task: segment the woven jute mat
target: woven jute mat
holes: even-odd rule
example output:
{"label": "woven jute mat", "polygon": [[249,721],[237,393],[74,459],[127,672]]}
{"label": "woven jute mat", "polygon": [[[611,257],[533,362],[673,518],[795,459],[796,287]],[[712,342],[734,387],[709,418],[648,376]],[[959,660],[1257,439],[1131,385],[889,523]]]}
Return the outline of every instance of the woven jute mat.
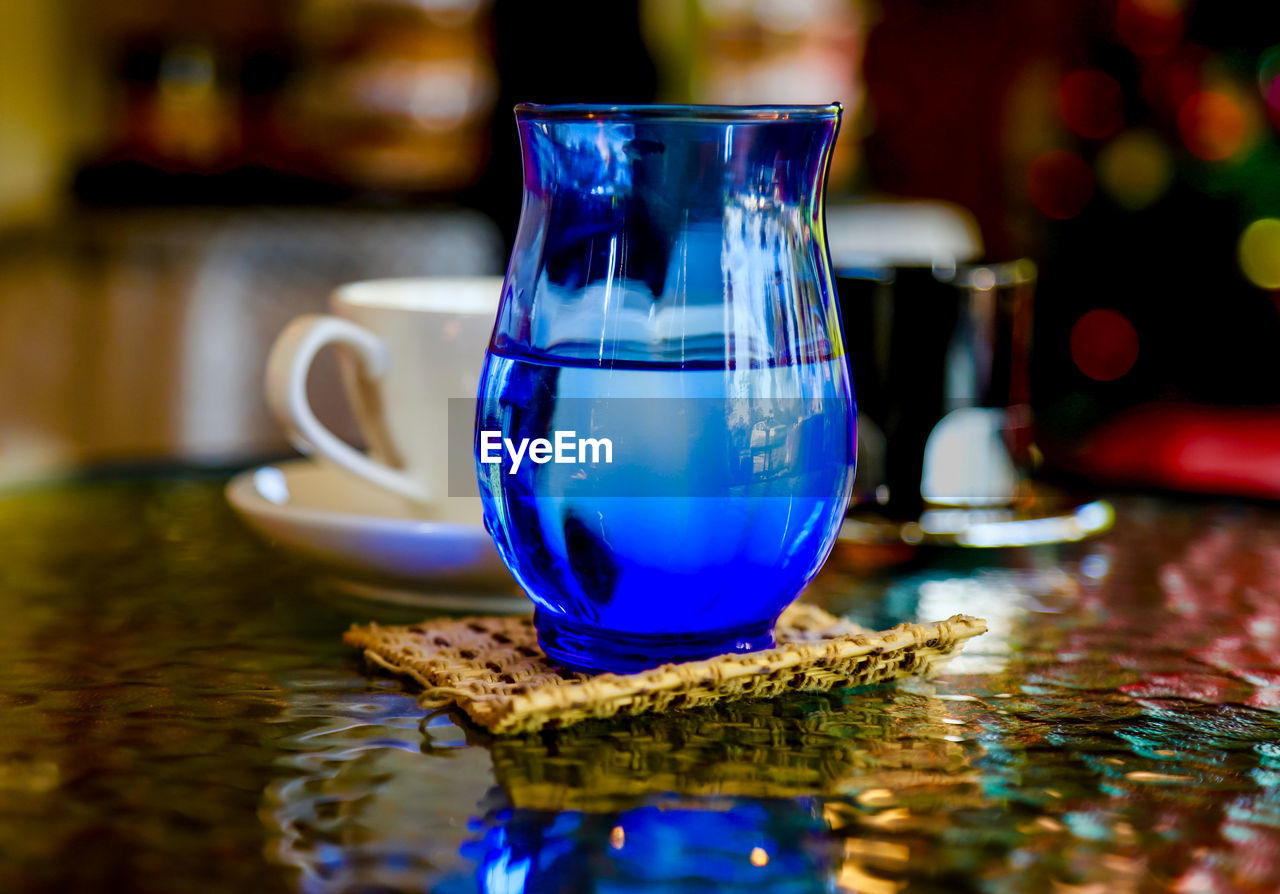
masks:
{"label": "woven jute mat", "polygon": [[476,723],[496,734],[512,734],[573,724],[586,719],[666,711],[746,697],[769,697],[792,691],[820,691],[878,683],[911,675],[929,676],[958,651],[965,640],[987,631],[986,621],[963,615],[928,624],[905,624],[880,632],[866,631],[811,605],[792,605],[781,615],[775,630],[777,648],[658,667],[641,673],[587,675],[560,669],[540,652],[531,617],[480,617],[435,620],[407,626],[354,625],[344,636],[345,643],[361,649],[371,663],[420,683],[424,705],[456,705]]}

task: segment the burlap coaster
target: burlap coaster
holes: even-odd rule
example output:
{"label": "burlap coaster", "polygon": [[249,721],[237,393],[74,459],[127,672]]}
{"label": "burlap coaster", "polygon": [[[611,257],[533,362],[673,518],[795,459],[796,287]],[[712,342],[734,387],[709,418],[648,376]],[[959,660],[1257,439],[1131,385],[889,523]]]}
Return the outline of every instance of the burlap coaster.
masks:
{"label": "burlap coaster", "polygon": [[409,626],[355,626],[344,635],[344,642],[361,649],[372,663],[415,680],[424,687],[423,702],[437,705],[456,704],[475,722],[498,734],[520,733],[597,718],[689,707],[740,697],[770,697],[789,691],[819,691],[877,683],[910,675],[930,675],[968,639],[987,631],[986,621],[963,615],[928,624],[903,624],[882,632],[865,631],[811,605],[792,605],[780,617],[775,632],[778,646],[769,650],[663,666],[635,674],[588,675],[559,670],[539,650],[531,617],[483,617],[435,620]]}

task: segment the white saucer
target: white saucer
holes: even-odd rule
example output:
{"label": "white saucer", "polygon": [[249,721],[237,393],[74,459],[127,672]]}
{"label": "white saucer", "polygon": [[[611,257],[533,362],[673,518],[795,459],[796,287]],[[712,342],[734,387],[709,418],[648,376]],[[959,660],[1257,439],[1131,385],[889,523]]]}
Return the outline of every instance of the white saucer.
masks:
{"label": "white saucer", "polygon": [[332,575],[331,584],[347,595],[451,610],[528,611],[531,605],[516,586],[480,521],[478,499],[474,524],[432,520],[415,513],[408,502],[381,491],[335,468],[302,458],[267,465],[241,473],[228,482],[225,492],[229,503],[250,527],[271,543],[316,562]]}

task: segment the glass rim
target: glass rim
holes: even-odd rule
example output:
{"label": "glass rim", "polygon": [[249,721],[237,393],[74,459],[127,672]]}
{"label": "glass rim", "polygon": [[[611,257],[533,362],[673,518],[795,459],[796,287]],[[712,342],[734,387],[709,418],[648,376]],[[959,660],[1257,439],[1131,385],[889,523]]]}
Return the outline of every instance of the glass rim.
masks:
{"label": "glass rim", "polygon": [[764,123],[799,119],[806,120],[837,118],[843,110],[842,103],[835,101],[824,105],[708,105],[686,104],[603,104],[589,103],[543,104],[523,102],[513,107],[517,119],[550,119],[555,120],[592,118],[611,119],[640,118],[658,120],[736,122],[753,122]]}

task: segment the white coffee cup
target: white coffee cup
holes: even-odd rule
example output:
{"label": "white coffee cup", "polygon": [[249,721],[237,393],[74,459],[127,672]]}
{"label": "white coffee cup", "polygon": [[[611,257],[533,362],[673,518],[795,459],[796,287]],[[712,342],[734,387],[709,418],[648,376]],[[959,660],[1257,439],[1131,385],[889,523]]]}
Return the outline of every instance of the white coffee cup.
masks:
{"label": "white coffee cup", "polygon": [[[450,398],[475,399],[487,345],[491,335],[502,286],[501,277],[373,280],[340,286],[330,297],[331,315],[304,315],[293,320],[276,340],[269,357],[265,382],[267,399],[273,413],[299,451],[328,462],[408,501],[426,518],[465,523],[480,523],[479,498],[448,496],[448,407]],[[328,345],[340,346],[344,384],[370,451],[367,455],[343,441],[319,421],[307,401],[307,375],[317,354]]]}

